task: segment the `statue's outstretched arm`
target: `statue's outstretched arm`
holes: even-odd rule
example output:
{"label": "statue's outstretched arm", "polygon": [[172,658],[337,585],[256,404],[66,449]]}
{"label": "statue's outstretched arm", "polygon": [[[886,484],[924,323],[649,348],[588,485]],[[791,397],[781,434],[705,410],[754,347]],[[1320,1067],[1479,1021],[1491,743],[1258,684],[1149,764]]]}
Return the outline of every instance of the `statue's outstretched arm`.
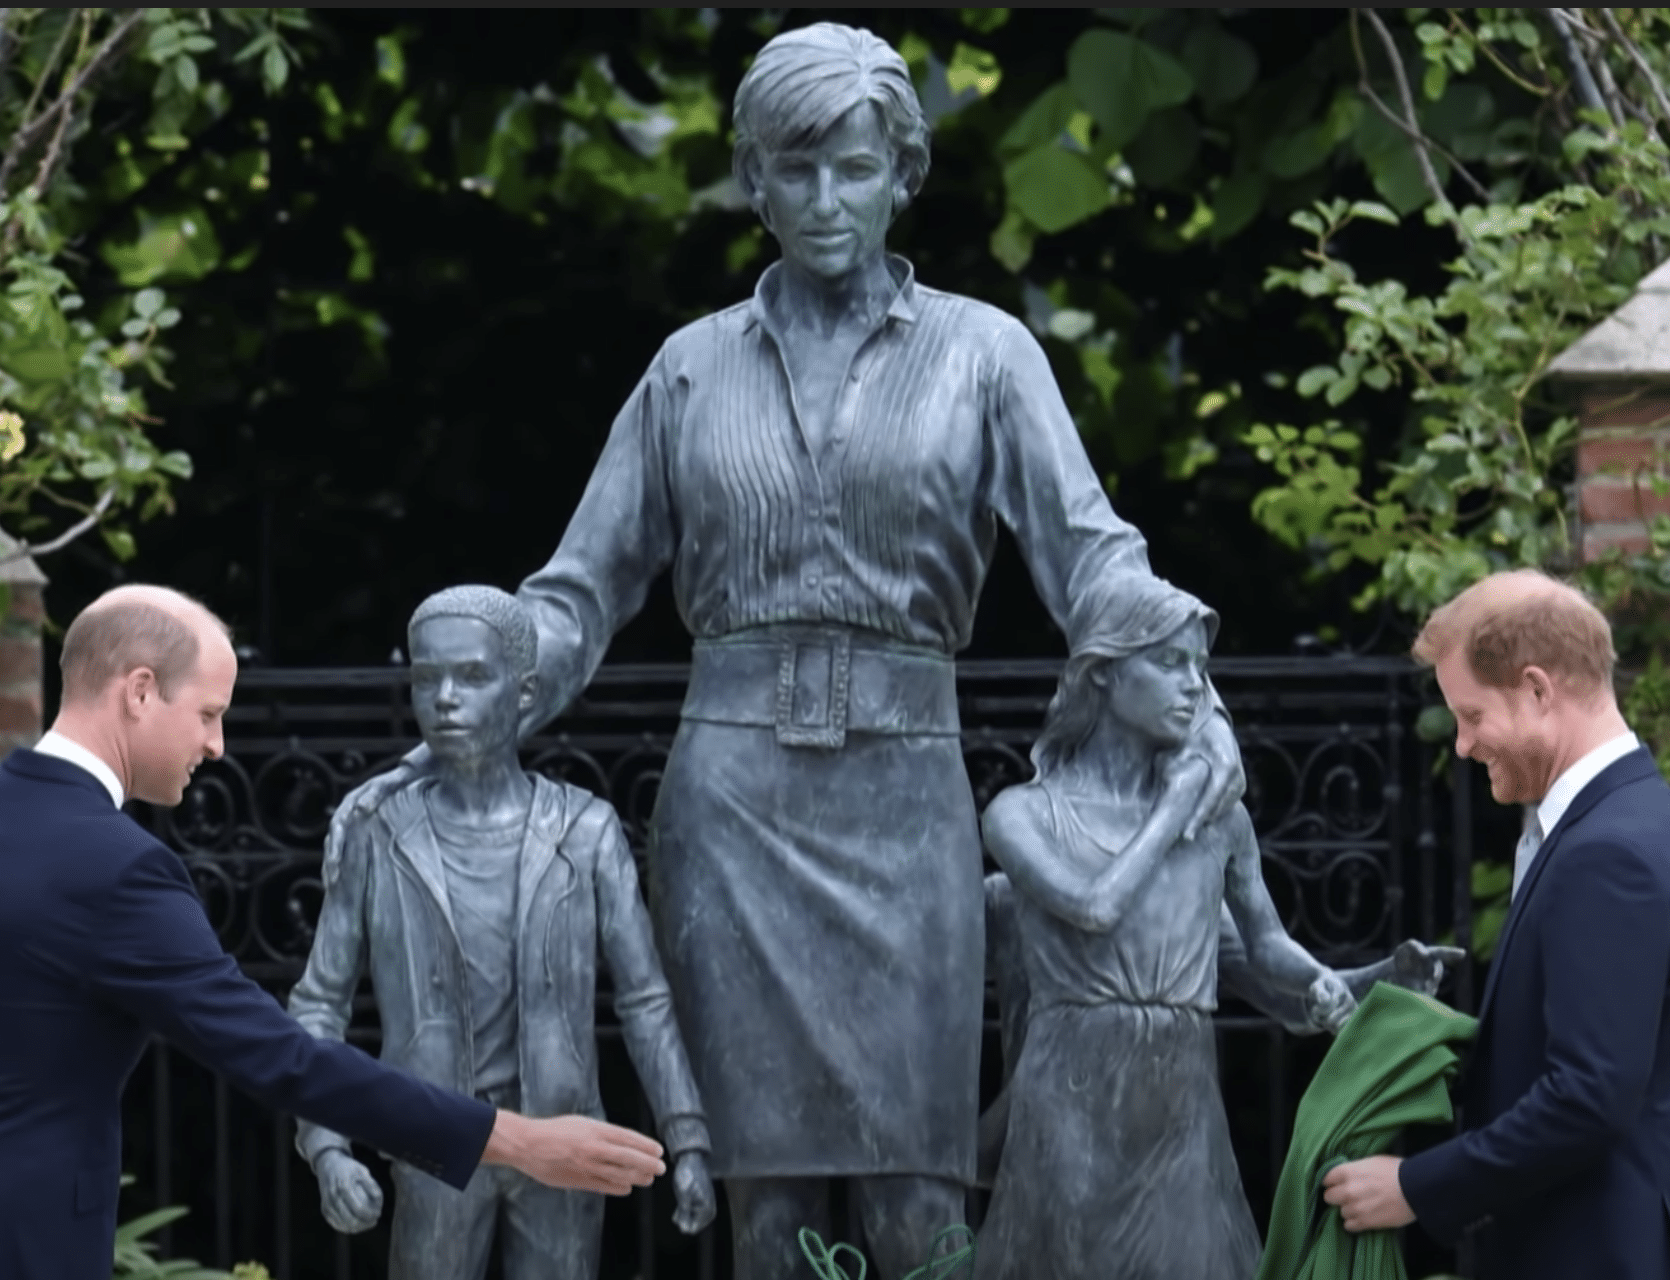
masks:
{"label": "statue's outstretched arm", "polygon": [[1337,1030],[1357,1003],[1338,974],[1313,957],[1287,934],[1264,882],[1258,846],[1251,820],[1244,807],[1238,806],[1223,821],[1223,836],[1232,843],[1225,871],[1225,901],[1245,950],[1247,986],[1255,993],[1278,992],[1303,999],[1309,1026]]}
{"label": "statue's outstretched arm", "polygon": [[1226,900],[1220,911],[1218,957],[1219,997],[1230,996],[1244,1000],[1261,1013],[1277,1022],[1291,1034],[1305,1035],[1318,1033],[1323,1029],[1313,1022],[1305,992],[1292,990],[1273,984],[1252,964]]}
{"label": "statue's outstretched arm", "polygon": [[[557,550],[547,564],[523,581],[517,595],[532,612],[538,631],[539,684],[533,704],[521,719],[520,734],[525,740],[570,705],[596,672],[615,632],[640,609],[655,578],[673,557],[674,537],[663,447],[672,400],[659,355],[616,419],[603,452]],[[344,798],[332,819],[333,840],[344,823],[374,813],[388,796],[430,768],[429,748],[420,742],[393,769],[366,779]]]}
{"label": "statue's outstretched arm", "polygon": [[[1115,570],[1137,576],[1151,576],[1146,543],[1140,531],[1116,514],[1061,395],[1045,353],[1031,333],[1018,323],[1004,331],[992,355],[987,423],[992,460],[988,497],[991,509],[1013,533],[1038,595],[1056,624],[1068,632],[1069,607],[1087,579]],[[1225,814],[1244,792],[1244,774],[1227,712],[1209,681],[1207,706],[1190,745],[1211,765],[1212,777],[1199,813],[1184,834],[1191,839],[1198,827]]]}
{"label": "statue's outstretched arm", "polygon": [[640,610],[652,583],[673,558],[676,542],[666,446],[669,422],[676,415],[675,388],[668,383],[663,355],[657,357],[616,419],[582,497],[551,560],[522,583],[517,595],[532,611],[539,633],[539,689],[533,706],[522,718],[522,736],[529,736],[561,713],[593,677],[615,632]]}

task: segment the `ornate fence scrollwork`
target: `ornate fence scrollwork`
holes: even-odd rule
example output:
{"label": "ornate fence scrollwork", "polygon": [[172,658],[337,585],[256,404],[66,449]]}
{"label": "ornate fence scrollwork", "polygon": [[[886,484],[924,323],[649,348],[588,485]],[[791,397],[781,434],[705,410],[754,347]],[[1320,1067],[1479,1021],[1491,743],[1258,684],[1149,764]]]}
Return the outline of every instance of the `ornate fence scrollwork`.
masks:
{"label": "ornate fence scrollwork", "polygon": [[[1408,732],[1424,700],[1421,675],[1402,659],[1227,659],[1213,663],[1212,676],[1239,735],[1247,776],[1246,803],[1260,840],[1267,881],[1293,935],[1332,964],[1356,964],[1384,953],[1403,935],[1431,930],[1465,902],[1436,825],[1431,751]],[[244,672],[228,719],[226,757],[199,769],[179,808],[139,814],[183,858],[225,947],[250,974],[282,998],[304,966],[324,892],[319,864],[334,807],[356,784],[394,765],[417,740],[402,667],[306,671],[255,669]],[[671,666],[607,666],[569,714],[525,746],[526,767],[602,795],[614,805],[640,858],[682,699],[685,669]],[[1059,672],[1055,661],[967,662],[958,670],[965,759],[977,804],[1033,775],[1028,755]],[[321,1274],[317,1248],[333,1249],[337,1275],[382,1274],[372,1244],[351,1265],[347,1243],[308,1244],[321,1230],[306,1186],[300,1213],[290,1211],[294,1159],[280,1148],[260,1158],[277,1182],[271,1203],[285,1205],[275,1244],[236,1240],[226,1212],[193,1218],[220,1222],[218,1239],[190,1243],[221,1263],[263,1250],[278,1263],[274,1274]],[[693,1249],[655,1227],[646,1208],[610,1218],[622,1232],[635,1233],[641,1275],[721,1276],[712,1239]],[[158,1054],[151,1098],[130,1098],[130,1120],[154,1139],[156,1168],[165,1189],[179,1160],[171,1088],[178,1057]],[[1220,1022],[1227,1035],[1254,1032],[1269,1039],[1271,1076],[1265,1104],[1278,1127],[1301,1088],[1288,1078],[1284,1042],[1271,1025],[1232,1011]],[[224,1133],[216,1137],[215,1199],[255,1184]],[[1286,1146],[1279,1127],[1243,1151],[1245,1168],[1275,1157]],[[352,1036],[373,1045],[377,1026],[369,998],[362,994]],[[599,1000],[600,1035],[612,1035],[607,1000]],[[229,1123],[223,1101],[215,1106],[216,1126]],[[604,1072],[624,1068],[605,1054]]]}

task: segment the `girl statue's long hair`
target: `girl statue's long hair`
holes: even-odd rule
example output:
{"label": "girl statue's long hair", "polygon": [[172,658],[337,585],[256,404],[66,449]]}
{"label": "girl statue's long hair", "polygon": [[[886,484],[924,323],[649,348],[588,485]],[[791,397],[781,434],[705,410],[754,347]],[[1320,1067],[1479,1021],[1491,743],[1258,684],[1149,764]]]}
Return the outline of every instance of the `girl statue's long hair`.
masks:
{"label": "girl statue's long hair", "polygon": [[1068,620],[1070,654],[1047,711],[1044,724],[1030,755],[1040,780],[1073,757],[1090,736],[1103,712],[1103,698],[1090,673],[1167,639],[1188,622],[1203,621],[1210,644],[1219,626],[1217,614],[1195,597],[1150,574],[1109,569],[1077,589]]}

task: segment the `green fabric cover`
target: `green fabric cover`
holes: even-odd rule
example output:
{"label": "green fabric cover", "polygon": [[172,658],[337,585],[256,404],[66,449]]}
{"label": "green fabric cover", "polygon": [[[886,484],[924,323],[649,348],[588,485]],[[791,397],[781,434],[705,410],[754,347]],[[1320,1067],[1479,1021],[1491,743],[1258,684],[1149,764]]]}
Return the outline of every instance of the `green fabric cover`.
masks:
{"label": "green fabric cover", "polygon": [[1395,1230],[1347,1233],[1336,1208],[1322,1201],[1322,1178],[1336,1164],[1386,1152],[1402,1128],[1413,1123],[1450,1123],[1453,1113],[1448,1086],[1458,1064],[1458,1046],[1474,1038],[1477,1021],[1423,995],[1382,982],[1375,984],[1339,1034],[1300,1102],[1291,1144],[1274,1198],[1268,1237],[1256,1280],[1407,1280]]}

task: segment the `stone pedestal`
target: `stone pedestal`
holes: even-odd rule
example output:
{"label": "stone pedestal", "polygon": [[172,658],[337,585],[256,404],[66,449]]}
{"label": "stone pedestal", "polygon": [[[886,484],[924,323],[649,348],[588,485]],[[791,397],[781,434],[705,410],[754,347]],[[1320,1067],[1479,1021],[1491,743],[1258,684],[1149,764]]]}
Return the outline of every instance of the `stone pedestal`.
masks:
{"label": "stone pedestal", "polygon": [[42,733],[43,702],[41,629],[44,619],[43,589],[47,579],[31,558],[12,559],[18,544],[0,530],[0,758],[16,747],[33,745]]}

